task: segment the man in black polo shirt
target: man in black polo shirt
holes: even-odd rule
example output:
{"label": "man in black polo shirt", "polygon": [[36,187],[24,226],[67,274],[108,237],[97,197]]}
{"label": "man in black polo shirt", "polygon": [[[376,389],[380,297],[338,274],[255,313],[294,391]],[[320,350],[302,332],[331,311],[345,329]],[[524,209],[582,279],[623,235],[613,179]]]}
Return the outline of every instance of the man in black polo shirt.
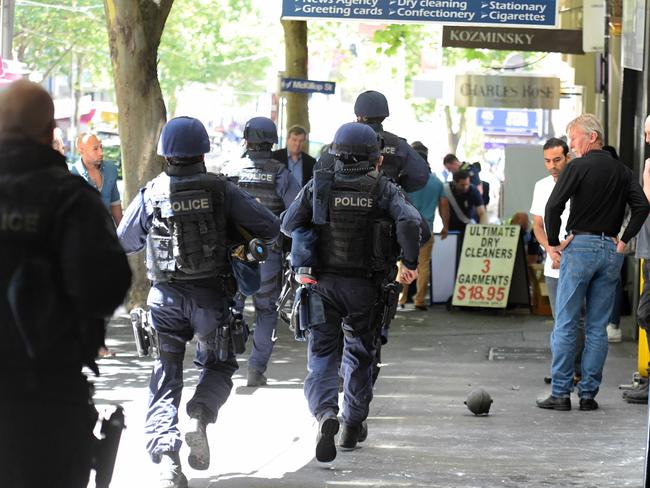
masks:
{"label": "man in black polo shirt", "polygon": [[[551,369],[552,381],[551,397],[537,402],[538,407],[559,410],[571,410],[570,394],[573,390],[574,358],[579,318],[582,304],[586,299],[585,344],[582,361],[582,377],[578,385],[581,410],[594,410],[599,407],[594,398],[598,392],[608,348],[606,328],[613,304],[613,299],[626,244],[641,228],[650,210],[650,206],[633,172],[603,149],[603,130],[598,120],[592,114],[584,114],[571,121],[567,128],[571,148],[577,157],[560,175],[546,205],[545,224],[549,245],[561,254],[560,274],[557,293],[555,325],[551,337],[552,363]],[[562,250],[559,239],[560,217],[568,199],[572,201],[566,228],[573,236],[565,242],[566,247]],[[616,238],[622,225],[626,203],[631,208],[631,218],[619,242]]]}

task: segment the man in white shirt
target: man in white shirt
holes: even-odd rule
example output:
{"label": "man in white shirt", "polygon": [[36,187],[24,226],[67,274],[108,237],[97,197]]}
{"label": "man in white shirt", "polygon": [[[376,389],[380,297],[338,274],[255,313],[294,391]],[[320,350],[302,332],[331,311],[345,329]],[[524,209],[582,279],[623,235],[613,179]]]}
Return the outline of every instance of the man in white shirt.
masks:
{"label": "man in white shirt", "polygon": [[[544,217],[546,204],[560,174],[569,162],[569,150],[566,142],[557,138],[551,138],[543,145],[544,162],[549,175],[535,184],[530,212],[533,217],[533,231],[539,243],[546,251],[546,257],[544,269],[545,280],[547,287],[552,314],[555,315],[555,301],[559,276],[560,254],[555,251],[553,247],[549,246],[544,225]],[[561,219],[560,237],[564,236],[570,208],[570,202],[567,203]]]}
{"label": "man in white shirt", "polygon": [[[530,212],[533,218],[533,231],[538,242],[546,250],[546,258],[544,266],[544,274],[552,313],[555,318],[555,307],[560,269],[560,255],[548,242],[544,224],[544,217],[546,204],[560,174],[565,168],[569,162],[569,149],[567,143],[561,139],[551,137],[543,146],[544,163],[550,175],[536,182]],[[570,201],[566,205],[561,217],[560,238],[566,234],[566,225],[570,210]],[[579,375],[583,337],[581,333],[577,350],[575,366],[576,375]],[[545,377],[545,382],[550,383],[550,377]],[[568,242],[564,241],[561,245],[562,249]]]}

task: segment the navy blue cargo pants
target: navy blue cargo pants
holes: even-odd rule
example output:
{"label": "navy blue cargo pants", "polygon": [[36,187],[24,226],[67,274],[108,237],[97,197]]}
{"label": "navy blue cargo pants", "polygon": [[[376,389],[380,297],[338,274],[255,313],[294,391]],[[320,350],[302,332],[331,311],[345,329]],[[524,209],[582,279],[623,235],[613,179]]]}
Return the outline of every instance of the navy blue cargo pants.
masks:
{"label": "navy blue cargo pants", "polygon": [[148,450],[154,462],[159,462],[161,454],[168,451],[178,451],[182,443],[178,423],[178,413],[183,386],[183,360],[187,343],[196,335],[198,340],[194,363],[199,370],[199,378],[194,395],[187,403],[187,414],[191,417],[197,417],[200,412],[211,423],[215,422],[220,408],[226,401],[233,387],[232,377],[238,366],[231,346],[227,361],[218,361],[216,349],[217,330],[229,317],[230,298],[224,296],[224,290],[195,285],[190,282],[157,283],[151,288],[148,298],[148,305],[151,312],[152,322],[159,335],[161,357],[155,362],[149,386],[149,398],[145,429]]}
{"label": "navy blue cargo pants", "polygon": [[378,287],[371,279],[356,277],[346,277],[330,274],[319,275],[319,283],[312,288],[323,298],[326,322],[311,328],[308,338],[308,374],[305,380],[304,389],[311,413],[319,420],[327,410],[338,415],[339,345],[341,329],[345,334],[343,341],[343,353],[341,361],[341,371],[344,387],[344,395],[342,419],[347,425],[358,425],[367,418],[373,393],[372,368],[376,350],[376,340],[377,332],[375,326],[376,305],[378,298]]}

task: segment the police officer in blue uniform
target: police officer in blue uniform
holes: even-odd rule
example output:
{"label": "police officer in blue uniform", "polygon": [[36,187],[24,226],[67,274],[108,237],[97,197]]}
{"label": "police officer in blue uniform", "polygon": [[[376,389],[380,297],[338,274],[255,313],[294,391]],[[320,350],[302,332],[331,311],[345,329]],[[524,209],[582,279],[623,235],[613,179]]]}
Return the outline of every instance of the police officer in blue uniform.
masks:
{"label": "police officer in blue uniform", "polygon": [[104,340],[105,320],[122,301],[130,284],[131,274],[125,254],[120,246],[110,217],[98,193],[81,178],[70,174],[64,157],[52,148],[54,105],[48,93],[38,84],[21,79],[9,86],[0,96],[0,257],[0,390],[0,438],[3,445],[0,456],[0,487],[32,488],[46,486],[56,488],[85,488],[88,483],[96,440],[93,435],[97,413],[92,404],[90,386],[82,372],[83,363],[98,372],[94,359]]}
{"label": "police officer in blue uniform", "polygon": [[282,232],[290,237],[294,230],[314,229],[316,233],[316,265],[312,274],[317,282],[311,289],[323,300],[325,323],[310,323],[308,339],[308,372],[304,388],[310,411],[319,421],[315,458],[322,462],[329,462],[336,457],[335,436],[339,430],[338,411],[338,347],[340,330],[344,333],[342,368],[344,385],[343,428],[339,444],[342,449],[352,449],[367,436],[366,420],[372,395],[372,368],[381,313],[381,284],[385,282],[387,269],[394,269],[392,245],[400,245],[403,250],[404,270],[397,280],[410,283],[417,277],[417,262],[421,235],[420,214],[404,197],[400,189],[377,171],[382,159],[378,136],[367,124],[349,123],[339,128],[329,151],[337,157],[333,172],[319,170],[282,217]]}
{"label": "police officer in blue uniform", "polygon": [[[289,206],[300,190],[300,186],[284,164],[271,158],[271,150],[274,144],[278,142],[277,130],[273,121],[265,117],[254,117],[245,124],[243,136],[246,142],[244,166],[239,172],[237,179],[239,187],[248,192],[277,216]],[[260,264],[261,286],[259,290],[253,297],[255,312],[255,325],[253,335],[253,345],[248,365],[247,386],[253,387],[266,385],[267,381],[265,374],[272,351],[278,316],[276,305],[281,289],[283,252],[281,242],[277,242],[270,247],[266,260]]]}
{"label": "police officer in blue uniform", "polygon": [[204,154],[210,151],[208,135],[200,121],[187,117],[179,117],[171,120],[163,127],[157,152],[167,160],[166,170],[142,188],[127,210],[117,232],[128,254],[147,249],[146,259],[148,276],[153,283],[147,300],[153,325],[159,336],[160,358],[156,360],[150,382],[149,405],[145,429],[148,451],[154,463],[161,463],[160,486],[167,488],[187,487],[187,481],[182,472],[178,453],[182,442],[178,426],[178,412],[183,384],[183,360],[187,342],[196,336],[198,341],[194,364],[201,370],[194,395],[187,404],[187,413],[192,422],[184,437],[190,448],[188,463],[195,469],[204,470],[209,467],[210,457],[205,426],[216,421],[218,412],[229,396],[232,386],[232,375],[238,368],[233,350],[229,345],[224,356],[219,345],[220,329],[228,326],[232,301],[237,288],[229,258],[228,244],[234,226],[240,226],[253,236],[269,241],[276,239],[279,231],[279,220],[253,198],[220,175],[205,173]]}
{"label": "police officer in blue uniform", "polygon": [[[390,114],[386,97],[380,92],[369,90],[360,94],[355,102],[354,111],[358,122],[369,125],[380,137],[383,142],[381,152],[383,156],[382,170],[385,175],[398,184],[407,192],[414,192],[424,187],[428,180],[431,171],[427,162],[409,145],[405,139],[383,129],[383,122]],[[324,168],[332,168],[336,159],[330,154],[325,154],[319,159],[317,167]]]}

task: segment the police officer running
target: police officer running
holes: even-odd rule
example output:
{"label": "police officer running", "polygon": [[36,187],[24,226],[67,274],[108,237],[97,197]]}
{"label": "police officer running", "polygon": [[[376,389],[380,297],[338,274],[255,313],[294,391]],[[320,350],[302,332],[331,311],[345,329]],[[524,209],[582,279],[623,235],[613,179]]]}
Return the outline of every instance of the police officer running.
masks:
{"label": "police officer running", "polygon": [[83,363],[98,372],[94,359],[104,340],[105,320],[123,300],[130,284],[131,274],[126,257],[118,242],[113,225],[98,193],[81,178],[70,174],[64,157],[52,148],[54,105],[48,93],[38,84],[22,80],[12,83],[0,96],[0,270],[0,390],[0,437],[3,447],[0,457],[0,487],[32,488],[44,486],[58,488],[85,488],[88,483],[96,440],[92,434],[97,415],[91,400],[90,386],[81,371]]}
{"label": "police officer running", "polygon": [[[245,165],[239,172],[237,181],[239,186],[254,197],[277,216],[289,206],[300,190],[300,186],[284,164],[271,158],[271,149],[278,141],[277,130],[273,121],[265,117],[256,117],[249,120],[245,126],[243,136],[246,142]],[[248,365],[247,386],[252,387],[267,385],[265,373],[272,351],[278,316],[276,305],[281,289],[283,253],[281,243],[277,242],[270,247],[266,260],[260,264],[261,285],[259,290],[253,297],[255,312],[255,325],[253,335],[253,345]]]}
{"label": "police officer running", "polygon": [[319,422],[315,457],[322,462],[332,461],[336,455],[335,436],[339,429],[338,410],[338,381],[339,335],[342,327],[344,335],[342,369],[344,392],[342,420],[343,428],[339,444],[342,449],[352,449],[367,438],[366,420],[372,395],[372,368],[380,320],[382,284],[386,282],[386,270],[395,268],[394,253],[390,248],[399,244],[403,250],[403,270],[397,280],[408,284],[416,279],[421,227],[421,217],[417,210],[407,202],[398,187],[377,171],[382,159],[377,135],[368,125],[348,122],[339,128],[330,149],[336,160],[333,172],[322,170],[317,172],[282,217],[282,232],[287,235],[300,228],[315,228],[317,262],[315,267],[313,291],[321,298],[324,306],[324,323],[310,324],[308,339],[308,372],[304,388],[310,410]]}
{"label": "police officer running", "polygon": [[178,412],[183,384],[183,360],[187,342],[196,336],[198,341],[194,362],[201,371],[194,395],[187,404],[187,413],[192,422],[184,437],[190,448],[188,462],[193,469],[204,470],[209,467],[210,457],[206,431],[207,424],[214,423],[220,408],[228,398],[232,387],[232,376],[238,368],[233,349],[228,343],[224,352],[219,340],[221,329],[228,326],[231,316],[230,308],[237,288],[229,258],[228,242],[232,239],[230,230],[237,224],[254,236],[267,240],[276,239],[279,229],[279,220],[251,197],[221,176],[205,172],[204,156],[210,149],[209,138],[201,122],[188,116],[171,119],[164,127],[159,140],[158,153],[167,159],[166,170],[143,187],[128,208],[117,231],[123,246],[129,255],[147,248],[146,258],[148,277],[153,283],[147,300],[154,328],[158,333],[160,356],[155,362],[149,386],[150,391],[145,430],[148,451],[154,463],[161,463],[160,486],[167,488],[187,487],[187,480],[182,472],[179,456],[182,441],[178,427]]}
{"label": "police officer running", "polygon": [[[381,150],[383,157],[382,170],[385,175],[398,184],[407,192],[413,192],[424,187],[428,180],[431,171],[427,162],[402,138],[383,129],[383,122],[390,114],[386,97],[380,92],[369,90],[360,94],[355,101],[354,110],[358,122],[368,125],[380,136],[383,143]],[[333,168],[335,159],[331,154],[326,154],[318,161],[318,168]]]}

